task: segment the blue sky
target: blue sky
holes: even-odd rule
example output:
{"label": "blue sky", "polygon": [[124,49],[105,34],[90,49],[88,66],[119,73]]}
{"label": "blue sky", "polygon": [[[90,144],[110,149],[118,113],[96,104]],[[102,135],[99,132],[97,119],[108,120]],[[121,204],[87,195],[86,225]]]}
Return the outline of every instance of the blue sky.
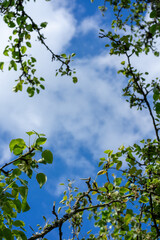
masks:
{"label": "blue sky", "polygon": [[[54,162],[52,166],[46,166],[40,169],[48,176],[48,180],[45,186],[40,190],[36,180],[29,182],[29,203],[31,206],[31,210],[25,214],[26,226],[31,225],[35,230],[37,222],[43,225],[42,215],[46,216],[50,221],[54,218],[51,214],[53,201],[59,202],[62,197],[63,187],[58,186],[60,182],[67,183],[67,179],[76,179],[78,186],[80,183],[80,178],[96,175],[98,162],[99,158],[104,156],[104,150],[109,149],[117,149],[121,144],[128,145],[147,137],[151,136],[153,129],[148,115],[144,112],[138,112],[135,110],[130,110],[128,105],[122,97],[122,89],[125,79],[115,73],[120,68],[120,62],[125,59],[117,57],[110,56],[107,49],[104,46],[106,42],[98,37],[100,28],[108,29],[112,16],[109,10],[104,18],[99,11],[97,6],[104,1],[98,1],[93,4],[88,0],[81,1],[79,0],[56,0],[49,2],[39,0],[35,3],[28,4],[27,8],[32,17],[39,23],[44,21],[48,21],[48,26],[44,32],[47,37],[47,43],[53,49],[55,53],[70,53],[75,52],[76,56],[73,65],[76,69],[79,80],[77,84],[73,84],[71,79],[66,77],[55,77],[55,70],[58,66],[57,62],[51,62],[51,56],[37,41],[33,41],[32,55],[38,58],[37,72],[46,79],[46,90],[37,95],[33,98],[28,98],[26,92],[14,94],[12,90],[17,73],[13,72],[9,72],[0,73],[0,110],[1,114],[0,121],[0,129],[1,137],[0,142],[1,164],[12,159],[8,146],[10,139],[19,137],[27,139],[25,132],[30,130],[34,130],[40,133],[45,133],[48,139],[46,146],[53,152],[54,158]],[[155,77],[159,67],[158,58],[156,61],[151,54],[148,56],[143,56],[139,59],[135,58],[133,60],[134,65],[145,71],[150,67],[150,76]],[[0,28],[3,29],[3,36],[1,37],[0,52],[2,51],[6,43],[9,31],[0,20]],[[53,231],[48,237],[49,240],[56,236]],[[1,58],[8,62],[1,54]]]}

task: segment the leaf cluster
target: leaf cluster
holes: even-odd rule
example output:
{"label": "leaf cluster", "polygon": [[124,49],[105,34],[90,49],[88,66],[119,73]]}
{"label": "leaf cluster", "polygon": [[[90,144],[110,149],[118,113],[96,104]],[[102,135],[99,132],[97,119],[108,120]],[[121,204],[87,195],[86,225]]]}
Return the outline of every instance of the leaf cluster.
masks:
{"label": "leaf cluster", "polygon": [[[4,164],[0,169],[0,230],[0,239],[6,239],[10,240],[15,239],[27,239],[25,232],[25,223],[18,219],[18,214],[30,210],[30,207],[27,201],[28,189],[28,181],[24,179],[24,173],[31,179],[34,171],[36,174],[36,178],[41,188],[47,180],[46,174],[42,173],[37,173],[38,168],[40,163],[47,164],[51,164],[53,161],[53,157],[52,153],[48,150],[43,150],[43,145],[47,140],[44,136],[44,134],[39,134],[34,131],[31,131],[26,134],[30,137],[32,135],[36,136],[36,138],[31,145],[28,146],[22,138],[12,139],[9,145],[11,153],[17,158],[9,162]],[[41,154],[41,158],[38,160],[36,160],[36,156],[38,152]]]}
{"label": "leaf cluster", "polygon": [[36,66],[37,60],[30,52],[32,45],[33,40],[32,39],[33,33],[37,33],[37,40],[50,52],[52,61],[54,60],[58,61],[61,65],[56,74],[59,72],[63,75],[71,76],[73,72],[73,82],[76,83],[78,78],[75,75],[75,69],[72,70],[70,67],[70,63],[71,57],[76,56],[74,54],[67,56],[63,54],[59,55],[54,53],[46,43],[45,41],[45,37],[42,32],[43,29],[47,27],[47,22],[42,22],[40,25],[36,24],[32,17],[26,12],[26,3],[31,1],[19,0],[4,0],[0,2],[0,13],[3,17],[3,20],[12,31],[12,35],[9,36],[8,44],[3,51],[3,55],[10,59],[9,64],[4,62],[0,62],[0,69],[2,72],[7,64],[8,66],[8,70],[18,71],[19,77],[15,80],[16,84],[13,89],[14,92],[22,91],[24,85],[28,86],[27,87],[27,93],[31,98],[35,93],[35,92],[39,94],[40,90],[45,90],[44,82],[44,78],[36,76],[37,67]]}

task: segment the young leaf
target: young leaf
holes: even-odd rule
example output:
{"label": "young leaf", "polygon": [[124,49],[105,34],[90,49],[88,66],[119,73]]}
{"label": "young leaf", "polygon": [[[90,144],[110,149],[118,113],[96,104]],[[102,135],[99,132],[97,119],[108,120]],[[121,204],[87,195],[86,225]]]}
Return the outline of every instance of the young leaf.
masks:
{"label": "young leaf", "polygon": [[36,133],[33,131],[28,131],[30,132],[25,132],[30,136],[34,134]]}
{"label": "young leaf", "polygon": [[9,145],[10,151],[13,152],[14,148],[19,148],[23,150],[26,148],[26,145],[23,139],[19,138],[17,139],[12,139]]}

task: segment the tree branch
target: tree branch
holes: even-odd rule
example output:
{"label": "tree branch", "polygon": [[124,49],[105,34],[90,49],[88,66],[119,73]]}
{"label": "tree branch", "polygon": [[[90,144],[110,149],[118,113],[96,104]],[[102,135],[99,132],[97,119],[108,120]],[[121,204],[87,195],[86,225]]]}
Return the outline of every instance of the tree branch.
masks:
{"label": "tree branch", "polygon": [[152,195],[150,192],[149,199],[151,209],[152,221],[153,219],[154,226],[156,230],[157,234],[157,237],[160,236],[160,232],[158,227],[157,224],[154,212],[153,203],[152,199]]}
{"label": "tree branch", "polygon": [[[121,200],[112,200],[108,203],[94,205],[87,207],[77,209],[76,207],[73,207],[73,211],[72,209],[71,212],[66,214],[61,218],[60,219],[56,219],[51,225],[45,228],[42,232],[34,234],[34,235],[27,239],[30,240],[34,240],[39,238],[43,238],[46,234],[53,230],[53,229],[58,228],[64,224],[67,220],[71,218],[76,214],[80,212],[84,212],[84,211],[93,209],[97,208],[101,208],[106,207],[113,203],[120,202],[118,203],[122,203],[123,199],[131,197],[135,197],[134,196],[129,194],[125,196],[123,196]],[[84,192],[85,196],[86,196],[87,192]]]}
{"label": "tree branch", "polygon": [[156,136],[158,143],[160,139],[159,140],[158,129],[156,125],[155,119],[152,112],[149,101],[148,102],[147,96],[144,91],[142,87],[139,85],[135,75],[133,71],[131,66],[130,57],[126,51],[126,55],[128,62],[129,70],[133,78],[135,83],[142,94],[145,102],[149,111],[150,117],[151,115],[152,120],[156,135]]}

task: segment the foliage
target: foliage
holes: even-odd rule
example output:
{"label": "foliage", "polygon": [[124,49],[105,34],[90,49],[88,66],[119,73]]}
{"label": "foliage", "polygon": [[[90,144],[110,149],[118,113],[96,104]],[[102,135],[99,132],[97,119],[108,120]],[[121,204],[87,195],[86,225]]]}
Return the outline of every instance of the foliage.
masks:
{"label": "foliage", "polygon": [[[12,31],[12,35],[9,38],[9,44],[5,48],[3,52],[4,56],[8,57],[12,60],[9,61],[8,68],[9,71],[13,69],[15,71],[19,70],[21,72],[20,76],[16,80],[16,85],[13,89],[14,92],[22,91],[23,85],[28,85],[27,90],[29,96],[32,97],[36,90],[36,94],[40,92],[40,89],[45,90],[44,81],[44,77],[36,77],[36,67],[35,65],[37,61],[35,57],[30,54],[29,50],[32,46],[31,41],[33,32],[37,34],[37,40],[50,52],[52,61],[55,60],[61,63],[59,70],[57,70],[56,75],[60,72],[61,76],[65,75],[70,75],[75,74],[75,70],[70,68],[70,64],[71,58],[75,56],[75,54],[68,55],[64,54],[59,55],[54,53],[46,43],[45,38],[42,31],[47,26],[47,22],[43,22],[38,26],[31,17],[27,13],[25,8],[28,0],[27,1],[23,0],[4,0],[0,2],[0,12],[3,17],[4,21]],[[0,61],[0,70],[4,71],[3,70],[6,63]],[[73,82],[76,83],[77,81],[77,77],[73,75]]]}
{"label": "foliage", "polygon": [[[160,152],[159,139],[160,99],[160,82],[158,76],[155,80],[149,79],[149,72],[141,72],[133,67],[132,60],[133,56],[138,56],[151,52],[157,57],[159,57],[159,52],[157,46],[157,41],[160,35],[159,14],[160,9],[159,2],[155,0],[150,1],[134,0],[105,0],[104,5],[99,8],[105,16],[108,5],[111,5],[114,15],[110,31],[100,30],[100,38],[105,38],[107,42],[106,47],[110,47],[110,55],[125,56],[126,60],[121,62],[122,68],[117,72],[124,74],[126,81],[126,85],[123,89],[123,95],[129,103],[131,108],[135,107],[139,110],[147,109],[151,119],[155,133],[155,139],[143,139],[132,146],[125,147],[122,145],[115,154],[112,150],[105,150],[106,158],[101,158],[99,164],[100,169],[95,179],[83,179],[86,184],[86,191],[80,192],[78,188],[74,187],[71,181],[68,182],[68,191],[65,192],[57,212],[55,203],[54,203],[52,212],[55,217],[54,221],[50,223],[46,222],[45,227],[38,232],[32,235],[28,240],[43,238],[49,232],[56,228],[59,228],[59,239],[62,240],[62,227],[65,222],[69,221],[71,226],[73,235],[72,239],[80,239],[79,234],[83,226],[83,220],[87,211],[88,215],[88,221],[92,219],[96,228],[90,229],[82,239],[102,239],[149,240],[160,239],[160,161],[159,156]],[[17,219],[17,213],[29,210],[29,206],[27,202],[27,196],[28,190],[27,181],[20,177],[23,171],[31,179],[33,170],[37,168],[40,163],[52,163],[53,159],[52,153],[48,150],[43,150],[42,146],[47,139],[43,136],[33,131],[26,133],[30,136],[35,135],[36,139],[31,146],[27,146],[23,139],[13,139],[10,144],[10,149],[17,158],[1,167],[0,184],[1,203],[0,222],[1,227],[0,238],[13,239],[26,239],[24,226],[24,222]],[[12,47],[6,47],[4,54],[12,56],[9,69],[13,68],[16,70],[17,58],[22,74],[20,78],[18,84],[25,83],[31,84],[31,88],[39,87],[38,80],[31,77],[30,68],[34,69],[32,59],[24,61],[26,50],[26,46],[30,48],[30,38],[26,38],[32,31],[36,31],[42,44],[46,46],[44,42],[44,38],[39,31],[41,30],[25,12],[23,5],[24,1],[6,1],[1,2],[1,11],[4,15],[4,19],[8,26],[14,29],[13,35],[17,35],[17,40],[12,42],[12,36],[10,39]],[[41,188],[46,181],[46,176],[42,173],[38,173],[36,178]],[[65,55],[57,56],[51,55],[67,67],[69,62],[63,62],[62,58],[68,59]],[[37,151],[41,153],[42,158],[39,160],[33,159]],[[13,169],[7,170],[5,168],[13,164]],[[42,23],[40,27],[45,27],[47,23]],[[64,215],[62,209],[64,206],[66,211]],[[25,66],[27,66],[27,72],[23,71]],[[150,18],[146,18],[146,14],[149,14]],[[2,70],[4,63],[0,64]],[[23,76],[26,80],[21,80]],[[34,82],[33,86],[30,80]],[[22,21],[19,22],[20,17]]]}
{"label": "foliage", "polygon": [[[17,214],[21,212],[25,212],[30,209],[29,205],[27,201],[28,189],[28,181],[24,180],[24,173],[30,178],[32,178],[33,171],[39,167],[39,164],[51,164],[53,161],[53,157],[52,153],[48,150],[43,150],[42,146],[47,140],[44,136],[44,134],[39,134],[33,131],[27,133],[30,139],[31,135],[36,136],[36,138],[31,145],[28,146],[22,138],[12,139],[9,145],[11,151],[14,155],[15,159],[3,165],[0,169],[0,210],[1,208],[0,215],[0,239],[14,239],[15,236],[17,240],[18,239],[27,239],[27,238],[24,232],[25,230],[24,228],[25,224],[23,221],[19,220]],[[41,188],[45,184],[47,177],[42,173],[37,173],[36,178]],[[41,158],[38,160],[36,160],[36,153],[41,153]],[[13,168],[8,170],[8,168],[11,164]]]}

